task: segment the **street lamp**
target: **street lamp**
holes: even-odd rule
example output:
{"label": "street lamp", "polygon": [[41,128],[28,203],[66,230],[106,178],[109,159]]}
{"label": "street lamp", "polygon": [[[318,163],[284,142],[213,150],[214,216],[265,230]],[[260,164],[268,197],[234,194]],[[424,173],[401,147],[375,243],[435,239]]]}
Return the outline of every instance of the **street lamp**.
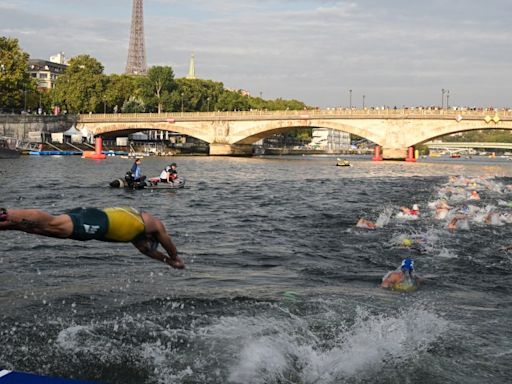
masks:
{"label": "street lamp", "polygon": [[25,85],[24,92],[24,111],[27,112],[27,90]]}
{"label": "street lamp", "polygon": [[183,97],[184,99],[184,94],[182,91],[181,96],[181,111],[183,114],[184,110],[184,102]]}
{"label": "street lamp", "polygon": [[350,89],[349,92],[349,107],[351,110],[352,106],[352,89]]}
{"label": "street lamp", "polygon": [[446,91],[444,88],[441,90],[442,94],[442,100],[441,109],[444,109],[444,95]]}
{"label": "street lamp", "polygon": [[450,91],[448,90],[446,90],[446,108],[449,109],[449,103]]}
{"label": "street lamp", "polygon": [[103,97],[104,111],[104,116],[106,113],[106,97]]}
{"label": "street lamp", "polygon": [[210,97],[208,97],[207,100],[207,111],[209,112],[210,101]]}
{"label": "street lamp", "polygon": [[366,95],[363,94],[362,97],[363,103],[362,106],[364,110],[365,108],[365,99]]}

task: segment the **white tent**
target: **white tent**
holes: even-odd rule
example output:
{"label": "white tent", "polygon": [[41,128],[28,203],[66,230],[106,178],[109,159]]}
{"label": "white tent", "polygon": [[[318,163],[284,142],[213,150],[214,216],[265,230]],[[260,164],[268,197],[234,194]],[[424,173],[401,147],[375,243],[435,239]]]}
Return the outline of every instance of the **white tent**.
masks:
{"label": "white tent", "polygon": [[64,137],[65,136],[71,137],[71,142],[74,143],[82,143],[83,133],[79,130],[75,128],[77,127],[73,124],[68,130],[63,133]]}

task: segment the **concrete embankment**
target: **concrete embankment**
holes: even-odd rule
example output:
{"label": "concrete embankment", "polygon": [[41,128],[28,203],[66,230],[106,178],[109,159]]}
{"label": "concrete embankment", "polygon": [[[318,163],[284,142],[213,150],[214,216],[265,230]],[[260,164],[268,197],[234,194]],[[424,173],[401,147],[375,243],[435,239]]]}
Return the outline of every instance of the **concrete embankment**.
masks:
{"label": "concrete embankment", "polygon": [[49,135],[55,132],[63,132],[70,128],[76,121],[76,116],[72,115],[51,116],[31,115],[0,114],[0,135],[4,136],[13,137],[23,141],[37,141],[32,139],[36,137],[38,132],[40,138],[42,134]]}

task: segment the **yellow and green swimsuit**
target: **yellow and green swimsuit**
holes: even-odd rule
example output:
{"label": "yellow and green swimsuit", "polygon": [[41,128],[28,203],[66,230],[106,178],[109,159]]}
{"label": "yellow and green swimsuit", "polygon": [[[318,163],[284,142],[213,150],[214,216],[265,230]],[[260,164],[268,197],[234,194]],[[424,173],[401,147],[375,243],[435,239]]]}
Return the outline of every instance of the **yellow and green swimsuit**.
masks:
{"label": "yellow and green swimsuit", "polygon": [[145,232],[145,225],[140,212],[131,207],[112,207],[103,209],[91,208],[76,208],[67,212],[73,223],[73,232],[70,238],[81,241],[94,240],[117,242],[130,242]]}

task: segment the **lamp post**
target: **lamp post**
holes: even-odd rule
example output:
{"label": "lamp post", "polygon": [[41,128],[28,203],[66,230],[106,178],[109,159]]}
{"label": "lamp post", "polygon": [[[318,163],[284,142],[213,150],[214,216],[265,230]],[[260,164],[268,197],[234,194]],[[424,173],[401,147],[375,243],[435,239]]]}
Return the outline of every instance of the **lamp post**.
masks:
{"label": "lamp post", "polygon": [[[5,71],[5,66],[2,62],[0,65],[0,72],[3,76],[3,74]],[[2,107],[0,104],[0,112],[2,112]],[[4,127],[4,132],[5,130],[5,125]]]}
{"label": "lamp post", "polygon": [[104,95],[103,99],[104,111],[104,116],[106,113],[106,98]]}
{"label": "lamp post", "polygon": [[363,100],[362,106],[364,110],[365,108],[365,99],[366,95],[363,94],[362,97],[362,102]]}
{"label": "lamp post", "polygon": [[25,85],[24,92],[24,112],[27,112],[27,89]]}
{"label": "lamp post", "polygon": [[450,91],[448,90],[446,90],[446,108],[449,109],[449,103]]}
{"label": "lamp post", "polygon": [[209,112],[210,108],[209,109],[210,103],[210,97],[208,97],[207,100],[207,112]]}
{"label": "lamp post", "polygon": [[182,91],[181,96],[181,111],[183,114],[184,110],[184,94]]}
{"label": "lamp post", "polygon": [[446,91],[444,88],[442,90],[441,88],[442,96],[442,100],[441,109],[444,109],[444,95]]}
{"label": "lamp post", "polygon": [[349,92],[349,108],[352,109],[352,89],[350,89]]}

